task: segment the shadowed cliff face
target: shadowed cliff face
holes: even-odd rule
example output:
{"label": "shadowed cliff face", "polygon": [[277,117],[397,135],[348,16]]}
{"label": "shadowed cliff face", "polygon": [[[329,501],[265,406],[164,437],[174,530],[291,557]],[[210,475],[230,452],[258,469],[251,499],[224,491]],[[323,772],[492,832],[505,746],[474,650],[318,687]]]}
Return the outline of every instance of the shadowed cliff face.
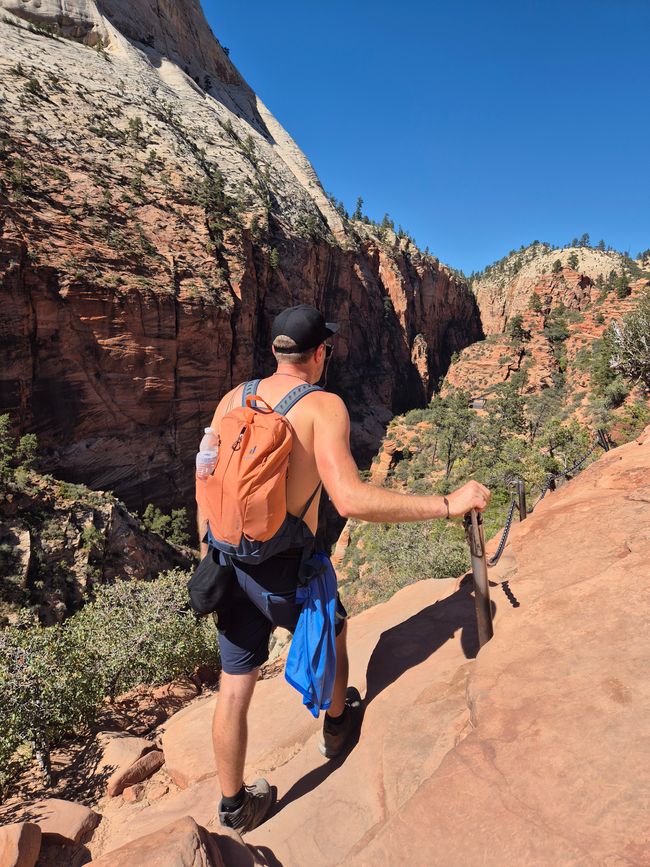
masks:
{"label": "shadowed cliff face", "polygon": [[[3,362],[0,377],[0,409],[11,412],[19,431],[34,431],[49,452],[52,470],[61,477],[114,491],[134,508],[146,499],[167,506],[191,500],[193,459],[201,433],[222,394],[239,381],[274,370],[269,347],[270,321],[281,308],[301,302],[313,303],[341,325],[328,383],[347,400],[353,421],[353,446],[361,460],[374,455],[390,415],[426,402],[454,352],[481,337],[477,306],[467,287],[433,257],[423,255],[407,240],[346,220],[331,206],[306,158],[242,80],[212,35],[195,3],[76,3],[75,22],[53,1],[39,5],[0,0],[1,7],[53,28],[54,37],[28,29],[22,17],[0,21],[0,80],[5,98],[0,126],[0,261]],[[79,21],[91,22],[84,36]]]}
{"label": "shadowed cliff face", "polygon": [[34,431],[50,452],[52,470],[95,487],[112,489],[134,506],[144,499],[184,499],[192,485],[191,465],[201,430],[208,422],[221,395],[240,380],[273,371],[268,339],[271,317],[282,307],[302,300],[318,304],[342,325],[330,371],[330,385],[347,400],[354,423],[354,443],[361,458],[373,454],[390,415],[425,401],[452,353],[477,331],[474,307],[443,270],[413,265],[406,257],[388,260],[376,247],[347,253],[330,245],[291,241],[284,272],[260,266],[260,252],[247,238],[230,254],[246,257],[224,303],[218,305],[150,287],[107,288],[81,279],[64,288],[61,272],[56,267],[31,264],[26,245],[4,241],[2,255],[5,360],[0,383],[0,404],[18,420],[21,429]]}

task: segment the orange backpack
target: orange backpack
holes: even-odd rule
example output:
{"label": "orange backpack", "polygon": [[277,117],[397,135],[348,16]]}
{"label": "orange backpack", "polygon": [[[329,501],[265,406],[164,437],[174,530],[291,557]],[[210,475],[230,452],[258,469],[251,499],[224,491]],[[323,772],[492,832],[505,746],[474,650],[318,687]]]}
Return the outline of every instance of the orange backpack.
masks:
{"label": "orange backpack", "polygon": [[207,540],[213,547],[243,562],[258,563],[283,550],[313,544],[314,536],[302,520],[320,488],[320,483],[307,502],[300,516],[290,515],[287,511],[286,490],[289,459],[293,443],[293,430],[285,415],[303,396],[314,391],[322,391],[320,387],[306,383],[293,389],[273,408],[257,395],[260,379],[245,383],[242,398],[242,405],[226,413],[221,420],[218,432],[219,450],[215,470],[204,480],[196,479],[196,499],[203,515],[207,518],[209,527]]}

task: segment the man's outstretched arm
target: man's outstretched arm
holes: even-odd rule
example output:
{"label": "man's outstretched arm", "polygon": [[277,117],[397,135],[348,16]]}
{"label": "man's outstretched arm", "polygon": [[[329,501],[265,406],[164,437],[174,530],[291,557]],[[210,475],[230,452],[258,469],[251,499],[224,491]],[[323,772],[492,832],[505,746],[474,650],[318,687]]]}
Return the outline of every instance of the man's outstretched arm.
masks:
{"label": "man's outstretched arm", "polygon": [[[322,394],[314,423],[314,449],[317,468],[323,484],[340,515],[372,522],[393,522],[420,521],[447,517],[447,507],[441,495],[417,495],[403,494],[362,482],[349,446],[350,425],[348,412],[343,402],[336,395]],[[487,488],[475,481],[471,481],[447,496],[450,517],[459,517],[474,507],[482,511],[488,505],[491,495]]]}

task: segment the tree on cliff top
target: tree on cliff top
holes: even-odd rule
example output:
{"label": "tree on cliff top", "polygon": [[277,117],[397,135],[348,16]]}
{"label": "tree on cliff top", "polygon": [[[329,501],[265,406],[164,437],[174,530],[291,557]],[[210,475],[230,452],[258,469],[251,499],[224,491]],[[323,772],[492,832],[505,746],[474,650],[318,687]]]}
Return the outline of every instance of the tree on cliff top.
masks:
{"label": "tree on cliff top", "polygon": [[650,390],[650,290],[646,290],[637,305],[636,309],[625,316],[621,322],[613,322],[612,327],[612,351],[611,366],[617,371],[632,381],[643,385],[646,390]]}
{"label": "tree on cliff top", "polygon": [[507,326],[506,331],[513,344],[518,344],[529,341],[531,338],[531,333],[523,327],[523,315],[517,314],[510,319]]}
{"label": "tree on cliff top", "polygon": [[11,434],[10,414],[1,414],[0,419],[0,488],[10,488],[22,483],[24,473],[33,466],[36,456],[38,446],[36,434],[27,434],[17,439]]}

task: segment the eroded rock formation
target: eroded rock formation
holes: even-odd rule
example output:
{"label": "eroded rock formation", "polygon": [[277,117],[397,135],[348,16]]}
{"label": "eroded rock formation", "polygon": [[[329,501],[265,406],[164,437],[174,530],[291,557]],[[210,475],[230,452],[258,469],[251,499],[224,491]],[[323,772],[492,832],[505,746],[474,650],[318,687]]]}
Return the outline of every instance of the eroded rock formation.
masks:
{"label": "eroded rock formation", "polygon": [[0,626],[15,621],[21,608],[31,607],[45,625],[63,621],[66,616],[78,609],[97,587],[120,578],[130,580],[146,580],[175,567],[188,569],[193,564],[192,551],[169,543],[146,527],[110,494],[60,482],[31,472],[28,483],[21,489],[4,492],[0,499],[0,574]]}
{"label": "eroded rock formation", "polygon": [[512,316],[524,314],[530,307],[531,294],[537,294],[543,308],[550,309],[561,303],[570,310],[581,311],[597,298],[601,290],[600,283],[610,277],[612,271],[619,273],[622,267],[629,264],[621,253],[586,247],[572,247],[552,249],[545,244],[536,243],[519,251],[515,251],[487,268],[472,284],[480,308],[483,328],[487,335],[502,333]]}
{"label": "eroded rock formation", "polygon": [[355,448],[364,459],[374,453],[390,415],[426,401],[453,353],[481,336],[477,307],[468,288],[434,258],[422,255],[409,242],[344,219],[327,199],[307,159],[243,80],[210,31],[197,2],[18,2],[2,0],[0,79],[2,85],[0,223],[0,273],[2,289],[0,408],[11,413],[19,430],[36,432],[49,451],[52,470],[65,478],[116,491],[132,507],[146,500],[169,504],[191,499],[193,452],[218,399],[234,382],[273,370],[268,345],[270,319],[283,306],[304,301],[316,304],[341,324],[329,384],[347,399],[353,416]]}

